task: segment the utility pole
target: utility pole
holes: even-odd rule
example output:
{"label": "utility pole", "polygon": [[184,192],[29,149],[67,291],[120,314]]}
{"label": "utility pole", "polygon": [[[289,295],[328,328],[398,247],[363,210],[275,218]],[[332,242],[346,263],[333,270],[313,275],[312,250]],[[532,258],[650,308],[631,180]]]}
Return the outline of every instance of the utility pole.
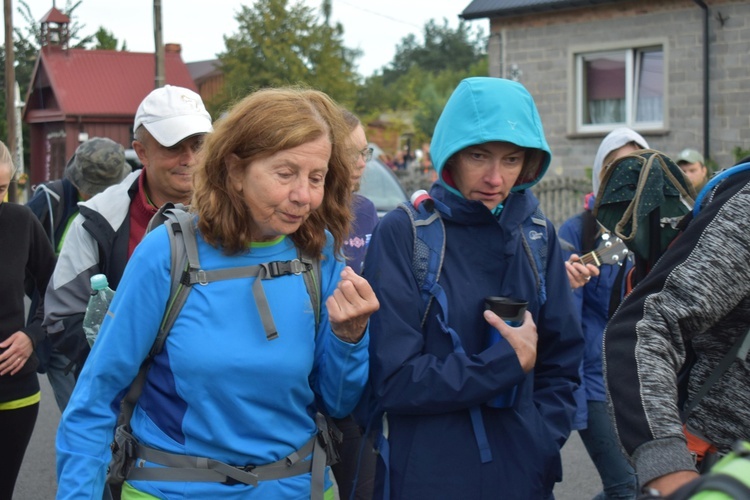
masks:
{"label": "utility pole", "polygon": [[30,182],[30,178],[26,173],[24,158],[22,118],[23,108],[25,104],[21,99],[18,82],[14,82],[14,92],[15,96],[14,105],[16,129],[16,139],[15,164],[17,171],[16,179],[24,178],[22,192],[17,194],[18,201],[25,203],[28,199]]}
{"label": "utility pole", "polygon": [[[7,133],[6,144],[9,149],[12,158],[16,158],[16,142],[15,93],[15,80],[14,57],[12,9],[12,0],[4,0],[5,50],[6,48],[5,61],[5,88],[6,118]],[[8,192],[8,200],[12,202],[17,202],[17,185],[15,174],[11,180]]]}
{"label": "utility pole", "polygon": [[154,0],[153,4],[154,26],[155,52],[155,88],[159,88],[165,86],[165,63],[164,65],[165,54],[164,45],[162,41],[161,0]]}

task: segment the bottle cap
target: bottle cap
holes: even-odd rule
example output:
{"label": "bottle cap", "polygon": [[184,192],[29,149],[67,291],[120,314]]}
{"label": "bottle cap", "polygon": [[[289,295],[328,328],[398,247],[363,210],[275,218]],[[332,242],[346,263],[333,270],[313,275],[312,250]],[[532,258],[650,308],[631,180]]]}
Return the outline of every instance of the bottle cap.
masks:
{"label": "bottle cap", "polygon": [[102,290],[108,287],[108,281],[106,275],[102,274],[96,274],[90,278],[91,288],[94,290]]}
{"label": "bottle cap", "polygon": [[434,202],[429,194],[426,190],[421,189],[414,192],[410,198],[410,200],[415,209],[419,210],[420,206],[424,204],[426,210],[431,212],[434,207]]}
{"label": "bottle cap", "polygon": [[490,310],[501,318],[506,321],[523,321],[523,320],[528,303],[529,302],[513,298],[505,297],[485,297],[485,310]]}

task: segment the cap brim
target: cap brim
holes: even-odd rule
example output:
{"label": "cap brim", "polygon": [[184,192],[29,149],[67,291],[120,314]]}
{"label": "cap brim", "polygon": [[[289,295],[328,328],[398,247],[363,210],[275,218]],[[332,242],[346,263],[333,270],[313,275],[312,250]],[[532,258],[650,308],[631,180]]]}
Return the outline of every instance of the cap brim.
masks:
{"label": "cap brim", "polygon": [[157,142],[165,147],[170,147],[193,135],[209,133],[213,130],[209,119],[205,117],[197,115],[185,115],[167,118],[154,122],[143,125]]}

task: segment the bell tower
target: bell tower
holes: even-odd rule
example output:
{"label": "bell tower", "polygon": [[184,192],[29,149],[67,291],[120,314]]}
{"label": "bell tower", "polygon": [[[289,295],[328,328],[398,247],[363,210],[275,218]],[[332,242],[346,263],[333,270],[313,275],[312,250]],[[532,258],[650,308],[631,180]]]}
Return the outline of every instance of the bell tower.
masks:
{"label": "bell tower", "polygon": [[53,1],[53,6],[40,21],[41,27],[41,44],[43,49],[52,50],[67,50],[69,47],[70,34],[69,29],[70,18],[56,8]]}

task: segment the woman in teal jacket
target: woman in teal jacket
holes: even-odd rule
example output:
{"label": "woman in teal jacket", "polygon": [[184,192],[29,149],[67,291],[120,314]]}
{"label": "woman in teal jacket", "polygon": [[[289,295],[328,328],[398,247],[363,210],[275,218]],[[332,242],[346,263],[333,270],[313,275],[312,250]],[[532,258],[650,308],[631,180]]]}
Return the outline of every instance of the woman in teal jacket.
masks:
{"label": "woman in teal jacket", "polygon": [[[422,324],[425,307],[412,266],[414,239],[410,218],[405,210],[390,211],[375,229],[365,261],[364,274],[373,287],[382,307],[372,318],[370,351],[371,379],[376,399],[387,415],[389,461],[378,464],[378,496],[405,499],[448,498],[495,499],[535,499],[551,497],[554,483],[561,480],[560,449],[569,435],[575,406],[573,393],[579,383],[578,369],[583,349],[580,327],[574,314],[569,283],[553,225],[537,215],[538,201],[528,189],[542,178],[552,159],[533,100],[522,84],[496,78],[470,78],[461,82],[450,98],[438,122],[431,145],[432,158],[439,177],[429,193],[438,205],[445,228],[445,251],[439,283],[446,294],[448,312],[434,302]],[[482,306],[486,296],[512,297],[529,302],[523,326],[512,328]],[[546,233],[545,268],[536,273],[528,250],[538,248]],[[515,390],[515,395],[502,407],[488,406],[496,397]],[[489,328],[497,328],[505,340],[488,346]],[[524,224],[534,215],[534,229]]]}
{"label": "woman in teal jacket", "polygon": [[[256,298],[256,278],[234,278],[194,286],[161,351],[154,359],[131,420],[133,434],[141,445],[166,453],[172,459],[199,457],[179,480],[166,481],[158,467],[152,480],[127,480],[123,486],[122,498],[225,498],[323,498],[323,478],[315,489],[316,437],[316,410],[340,417],[352,412],[367,379],[368,317],[379,305],[367,282],[345,266],[340,251],[348,230],[351,149],[339,107],[321,92],[270,88],[250,95],[236,105],[207,138],[197,172],[192,209],[197,213],[198,252],[204,271],[294,261],[299,253],[320,257],[320,274],[315,276],[322,303],[318,327],[309,293],[299,271],[261,281],[277,336],[268,335],[266,308]],[[63,418],[57,435],[58,498],[102,498],[118,401],[151,348],[170,296],[170,247],[164,225],[147,236],[134,252]],[[220,473],[213,479],[195,478],[198,465],[220,462],[241,470],[242,482]],[[154,468],[166,462],[143,456],[139,450],[134,464],[139,468]],[[326,478],[326,498],[334,494]]]}

